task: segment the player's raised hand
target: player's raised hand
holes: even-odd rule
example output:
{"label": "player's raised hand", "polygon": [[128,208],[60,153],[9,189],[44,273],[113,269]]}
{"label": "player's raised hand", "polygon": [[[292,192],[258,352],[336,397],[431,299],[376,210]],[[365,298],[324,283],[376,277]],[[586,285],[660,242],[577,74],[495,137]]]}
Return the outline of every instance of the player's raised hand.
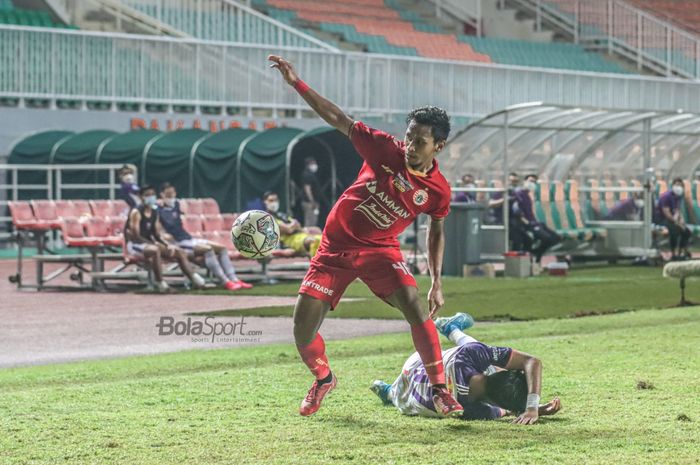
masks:
{"label": "player's raised hand", "polygon": [[438,312],[444,304],[444,299],[441,287],[439,284],[433,283],[429,291],[428,296],[429,316],[431,319],[437,316]]}
{"label": "player's raised hand", "polygon": [[271,62],[270,67],[278,69],[287,83],[293,86],[299,78],[294,69],[291,63],[279,56],[275,55],[269,55],[267,59]]}

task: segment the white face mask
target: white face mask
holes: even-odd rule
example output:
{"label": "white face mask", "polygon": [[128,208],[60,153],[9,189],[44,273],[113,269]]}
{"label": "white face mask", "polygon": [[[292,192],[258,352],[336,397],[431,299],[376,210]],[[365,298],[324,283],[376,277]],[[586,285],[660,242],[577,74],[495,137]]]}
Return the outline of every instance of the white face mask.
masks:
{"label": "white face mask", "polygon": [[643,208],[644,204],[644,200],[642,199],[635,199],[635,204],[637,208]]}
{"label": "white face mask", "polygon": [[279,201],[275,201],[277,202],[268,202],[265,204],[268,211],[275,213],[279,210]]}
{"label": "white face mask", "polygon": [[312,173],[316,173],[318,170],[318,165],[316,164],[312,164],[308,166],[309,171]]}
{"label": "white face mask", "polygon": [[675,195],[679,197],[683,195],[684,189],[682,186],[676,185],[672,187],[672,190]]}
{"label": "white face mask", "polygon": [[524,187],[528,190],[533,192],[535,191],[537,186],[535,182],[531,181],[527,181],[524,183]]}
{"label": "white face mask", "polygon": [[134,183],[135,179],[135,176],[132,174],[127,174],[122,177],[122,182],[130,184]]}
{"label": "white face mask", "polygon": [[169,198],[167,198],[167,197],[163,199],[164,203],[167,207],[174,207],[177,199],[175,197]]}
{"label": "white face mask", "polygon": [[151,196],[146,196],[144,199],[144,204],[152,208],[157,208],[157,197],[154,195],[149,195]]}

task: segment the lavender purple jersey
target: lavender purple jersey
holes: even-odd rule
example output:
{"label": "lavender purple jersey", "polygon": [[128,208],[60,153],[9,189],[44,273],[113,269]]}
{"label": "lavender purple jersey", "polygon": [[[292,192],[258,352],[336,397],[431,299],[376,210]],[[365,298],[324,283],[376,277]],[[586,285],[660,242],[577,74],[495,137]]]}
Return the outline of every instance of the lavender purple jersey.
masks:
{"label": "lavender purple jersey", "polygon": [[[503,368],[508,364],[513,350],[505,347],[489,346],[480,342],[472,342],[443,352],[443,357],[448,387],[465,410],[463,418],[468,419],[494,419],[502,416],[502,409],[480,402],[473,402],[468,400],[470,378],[477,374],[482,374],[492,365]],[[422,362],[418,354],[414,353],[405,363],[401,374],[392,386],[392,400],[395,406],[403,413],[408,415],[437,416],[432,400],[430,383]]]}
{"label": "lavender purple jersey", "polygon": [[680,207],[681,197],[675,195],[671,189],[660,196],[658,200],[656,208],[654,212],[654,223],[659,224],[664,223],[667,219],[663,213],[662,209],[665,207],[669,209],[672,215],[675,215],[678,211]]}
{"label": "lavender purple jersey", "polygon": [[532,200],[528,190],[523,188],[514,189],[513,196],[514,201],[511,205],[511,218],[523,217],[531,224],[537,223],[537,220],[534,214]]}

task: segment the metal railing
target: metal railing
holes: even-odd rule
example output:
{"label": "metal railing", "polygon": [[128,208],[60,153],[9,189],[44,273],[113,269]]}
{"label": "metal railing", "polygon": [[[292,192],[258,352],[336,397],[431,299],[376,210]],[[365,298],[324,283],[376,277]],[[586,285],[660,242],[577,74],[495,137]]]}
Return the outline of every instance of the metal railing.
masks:
{"label": "metal railing", "polygon": [[[121,168],[124,164],[56,164],[52,165],[28,164],[0,164],[0,238],[7,238],[12,228],[12,220],[7,207],[8,202],[22,199],[27,200],[29,196],[35,199],[61,200],[77,192],[104,192],[109,199],[114,199],[116,192],[121,186],[117,178],[117,170]],[[92,174],[90,182],[78,183],[70,181],[71,172],[88,172]]]}
{"label": "metal railing", "polygon": [[700,79],[700,41],[699,37],[641,9],[637,8],[622,0],[508,0],[530,11],[535,15],[537,28],[546,22],[572,36],[575,42],[585,44],[591,48],[619,54],[636,63],[638,69],[646,68],[663,75]]}
{"label": "metal railing", "polygon": [[473,27],[476,31],[476,35],[480,37],[482,34],[482,0],[430,0],[435,6],[435,13],[438,18],[449,16],[453,17]]}
{"label": "metal railing", "polygon": [[312,48],[333,51],[337,51],[336,48],[326,43],[259,12],[249,6],[233,0],[96,0],[100,2],[116,3],[140,12],[153,18],[159,22],[181,31],[188,36],[208,40]]}
{"label": "metal railing", "polygon": [[31,99],[97,101],[121,103],[234,107],[245,109],[262,108],[272,109],[276,118],[278,110],[305,110],[309,107],[265,62],[269,53],[283,53],[311,86],[352,114],[385,116],[402,115],[413,108],[430,103],[442,107],[455,116],[470,117],[492,113],[508,106],[526,101],[543,101],[553,104],[578,105],[635,109],[700,111],[700,83],[640,76],[581,72],[358,53],[339,53],[317,50],[187,39],[10,26],[0,26],[0,98]]}

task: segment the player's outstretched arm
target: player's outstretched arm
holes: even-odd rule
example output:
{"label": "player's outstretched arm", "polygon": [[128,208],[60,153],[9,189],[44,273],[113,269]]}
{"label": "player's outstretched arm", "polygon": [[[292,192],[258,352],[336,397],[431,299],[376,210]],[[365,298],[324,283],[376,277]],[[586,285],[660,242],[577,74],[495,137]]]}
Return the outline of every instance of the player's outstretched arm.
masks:
{"label": "player's outstretched arm", "polygon": [[505,368],[511,370],[515,369],[524,371],[527,380],[528,390],[527,409],[512,422],[519,424],[533,424],[538,420],[539,414],[539,403],[541,391],[542,367],[541,361],[535,357],[525,353],[513,350],[510,360]]}
{"label": "player's outstretched arm", "polygon": [[287,83],[295,88],[295,89],[316,113],[330,125],[347,136],[354,121],[342,111],[339,107],[310,88],[300,79],[293,68],[292,64],[280,56],[273,55],[269,55],[268,60],[272,62],[271,67],[278,69]]}
{"label": "player's outstretched arm", "polygon": [[435,317],[444,303],[444,299],[441,284],[441,273],[443,261],[444,249],[444,219],[431,219],[427,236],[428,266],[432,282],[428,295],[429,313],[430,318]]}

